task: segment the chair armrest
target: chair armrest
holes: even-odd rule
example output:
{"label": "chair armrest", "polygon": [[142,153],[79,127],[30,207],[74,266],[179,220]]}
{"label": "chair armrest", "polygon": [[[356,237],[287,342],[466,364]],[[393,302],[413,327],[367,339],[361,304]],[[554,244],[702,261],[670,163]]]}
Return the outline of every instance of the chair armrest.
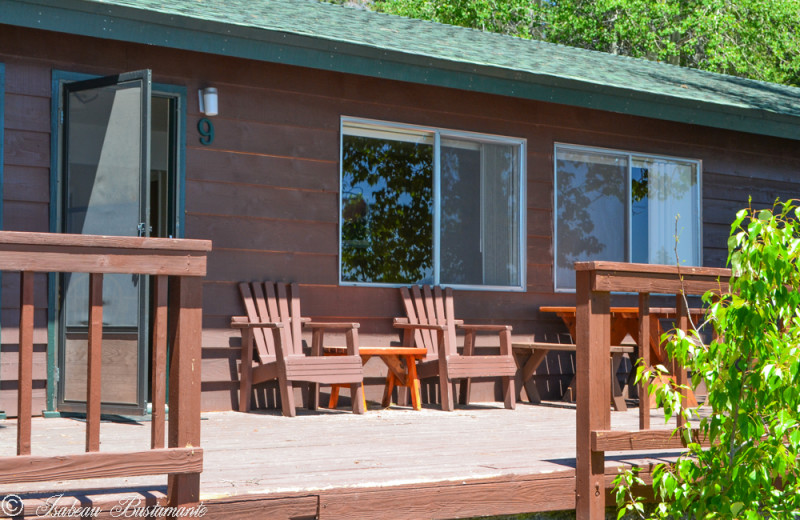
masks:
{"label": "chair armrest", "polygon": [[401,323],[395,322],[393,327],[405,330],[440,330],[444,331],[448,328],[446,325],[430,324],[421,324]]}
{"label": "chair armrest", "polygon": [[500,332],[508,330],[508,331],[512,330],[512,327],[508,325],[477,324],[470,325],[461,324],[456,324],[457,328],[469,331],[482,332]]}
{"label": "chair armrest", "polygon": [[356,329],[360,327],[360,323],[334,322],[320,322],[308,321],[303,323],[304,326],[314,329],[342,330]]}
{"label": "chair armrest", "polygon": [[313,336],[312,340],[311,353],[312,356],[321,356],[330,351],[323,344],[326,331],[344,331],[347,345],[344,347],[348,355],[358,355],[358,333],[359,323],[351,322],[315,322],[308,319],[303,322],[303,326],[311,328]]}
{"label": "chair armrest", "polygon": [[284,324],[275,322],[252,322],[248,321],[247,317],[239,316],[233,316],[231,322],[231,327],[237,329],[242,329],[267,328],[274,329],[279,328],[283,328]]}

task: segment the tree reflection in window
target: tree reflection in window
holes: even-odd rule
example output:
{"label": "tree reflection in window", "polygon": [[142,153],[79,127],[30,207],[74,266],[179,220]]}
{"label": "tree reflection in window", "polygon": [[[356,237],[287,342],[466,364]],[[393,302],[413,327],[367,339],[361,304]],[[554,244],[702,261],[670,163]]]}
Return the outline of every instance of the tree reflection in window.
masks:
{"label": "tree reflection in window", "polygon": [[560,288],[574,288],[575,278],[573,265],[575,261],[600,260],[624,261],[626,256],[625,240],[626,204],[627,191],[626,182],[628,165],[627,158],[604,153],[576,152],[570,151],[558,152],[557,169],[557,240],[557,277]]}
{"label": "tree reflection in window", "polygon": [[431,283],[433,270],[433,148],[431,144],[346,135],[343,139],[342,162],[342,230],[341,268],[343,281],[383,283]]}
{"label": "tree reflection in window", "polygon": [[[574,262],[592,260],[627,261],[646,263],[675,264],[677,258],[684,265],[701,265],[698,162],[670,158],[642,156],[623,152],[562,146],[556,147],[556,243],[556,286],[560,289],[575,288]],[[679,218],[676,243],[676,216]]]}

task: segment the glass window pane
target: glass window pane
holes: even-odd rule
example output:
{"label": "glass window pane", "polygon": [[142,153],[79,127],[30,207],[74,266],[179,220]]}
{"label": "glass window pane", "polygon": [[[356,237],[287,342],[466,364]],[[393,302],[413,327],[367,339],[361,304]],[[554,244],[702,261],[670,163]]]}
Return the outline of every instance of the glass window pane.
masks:
{"label": "glass window pane", "polygon": [[428,139],[405,140],[398,138],[345,135],[343,139],[342,162],[342,224],[341,273],[342,281],[386,283],[433,283],[433,252],[432,233],[433,211],[433,147]]}
{"label": "glass window pane", "polygon": [[[676,238],[677,240],[677,257],[682,265],[700,265],[699,238],[699,212],[698,208],[699,192],[697,164],[669,159],[634,157],[631,165],[636,169],[643,172],[648,179],[647,196],[648,203],[646,221],[647,230],[640,242],[647,243],[648,263],[675,265],[676,261]],[[640,239],[634,234],[634,242]]]}
{"label": "glass window pane", "polygon": [[556,264],[556,286],[560,289],[575,288],[574,262],[595,260],[626,261],[627,172],[628,168],[627,155],[599,151],[558,148],[556,152],[557,241]]}
{"label": "glass window pane", "polygon": [[648,235],[649,223],[649,210],[648,183],[649,169],[634,161],[631,168],[631,249],[631,262],[640,263],[649,263]]}
{"label": "glass window pane", "polygon": [[[104,235],[137,236],[140,219],[140,189],[142,165],[142,86],[134,82],[129,84],[116,85],[69,92],[66,115],[68,134],[67,194],[64,206],[65,220],[65,232]],[[139,275],[105,275],[103,324],[121,327],[138,327]],[[66,322],[69,327],[82,327],[88,324],[88,274],[76,273],[65,276],[66,294]]]}
{"label": "glass window pane", "polygon": [[520,286],[519,244],[520,226],[520,198],[518,145],[480,143],[463,139],[442,139],[441,147],[441,283],[467,285]]}
{"label": "glass window pane", "polygon": [[141,162],[141,87],[134,85],[117,85],[69,93],[67,117],[70,127],[68,175],[69,179],[65,211],[66,217],[66,232],[104,235],[137,236],[139,219]]}

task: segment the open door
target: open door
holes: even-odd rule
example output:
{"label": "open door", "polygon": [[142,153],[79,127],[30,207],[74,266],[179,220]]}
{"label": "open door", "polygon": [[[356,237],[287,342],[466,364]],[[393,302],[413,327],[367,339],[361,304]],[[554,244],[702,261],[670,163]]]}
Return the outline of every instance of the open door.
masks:
{"label": "open door", "polygon": [[[61,226],[64,233],[125,236],[150,236],[151,71],[144,70],[129,73],[64,84],[61,90]],[[144,414],[147,397],[147,278],[136,275],[105,275],[103,287],[103,306],[102,400],[104,413]],[[64,411],[85,411],[88,314],[88,274],[71,274],[62,276],[60,291],[60,328],[58,409]]]}

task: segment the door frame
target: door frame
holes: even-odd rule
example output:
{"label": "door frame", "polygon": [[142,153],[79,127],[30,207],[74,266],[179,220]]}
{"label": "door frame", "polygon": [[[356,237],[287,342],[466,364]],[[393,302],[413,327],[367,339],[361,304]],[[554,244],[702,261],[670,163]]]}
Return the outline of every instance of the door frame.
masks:
{"label": "door frame", "polygon": [[[63,185],[60,129],[61,125],[61,87],[63,83],[87,80],[100,77],[105,74],[91,74],[53,69],[51,79],[51,115],[49,221],[50,232],[57,233],[61,231],[61,196]],[[175,136],[176,140],[175,167],[176,181],[175,192],[175,238],[183,238],[185,234],[185,175],[186,153],[187,90],[186,86],[165,84],[153,82],[151,90],[151,96],[171,97],[175,102],[176,121]],[[60,306],[58,276],[51,272],[48,276],[48,324],[46,410],[41,411],[44,417],[60,417],[57,409],[59,381],[58,356],[61,333],[59,322]]]}
{"label": "door frame", "polygon": [[[3,189],[4,183],[4,174],[3,169],[5,160],[4,153],[4,140],[5,116],[4,112],[5,106],[5,64],[0,61],[0,230],[4,228],[2,219],[4,195]],[[6,412],[0,409],[0,420],[6,419]],[[2,279],[2,273],[0,273],[0,282]],[[3,354],[0,351],[0,356]]]}

